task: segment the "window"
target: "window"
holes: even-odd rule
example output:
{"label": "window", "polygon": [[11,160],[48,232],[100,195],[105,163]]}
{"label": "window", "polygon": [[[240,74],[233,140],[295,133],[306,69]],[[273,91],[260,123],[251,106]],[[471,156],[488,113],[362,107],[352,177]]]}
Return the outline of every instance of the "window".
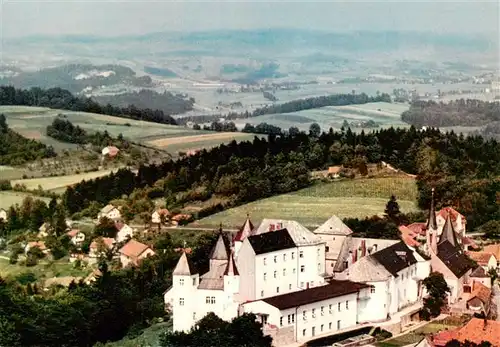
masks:
{"label": "window", "polygon": [[303,251],[300,251],[299,253],[299,257],[302,258],[303,258]]}
{"label": "window", "polygon": [[263,260],[263,264],[266,265],[267,264],[267,260],[264,256]]}
{"label": "window", "polygon": [[338,303],[338,312],[342,311],[341,310],[341,303]]}
{"label": "window", "polygon": [[323,317],[324,313],[324,306],[321,306],[321,314]]}
{"label": "window", "polygon": [[301,265],[300,270],[301,272],[305,272],[305,266],[303,265]]}
{"label": "window", "polygon": [[337,330],[340,330],[341,326],[341,322],[339,319],[337,322]]}
{"label": "window", "polygon": [[329,252],[329,246],[325,246],[325,252]]}
{"label": "window", "polygon": [[303,312],[303,320],[307,320],[307,314],[305,310]]}
{"label": "window", "polygon": [[193,320],[196,320],[196,312],[193,312]]}
{"label": "window", "polygon": [[261,293],[261,297],[265,296],[264,295],[264,291],[262,289]]}
{"label": "window", "polygon": [[274,271],[274,278],[277,278],[277,271]]}
{"label": "window", "polygon": [[300,282],[300,287],[303,288],[304,286],[304,282]]}
{"label": "window", "polygon": [[314,285],[314,281],[311,281],[310,284],[311,287],[315,286]]}
{"label": "window", "polygon": [[320,250],[318,247],[317,252],[317,256],[321,255],[320,254]]}
{"label": "window", "polygon": [[291,315],[289,315],[288,314],[287,319],[288,324],[291,324]]}
{"label": "window", "polygon": [[262,323],[263,325],[267,324],[268,317],[266,316],[262,316]]}
{"label": "window", "polygon": [[315,318],[316,316],[315,311],[317,310],[313,308],[312,311],[312,318]]}
{"label": "window", "polygon": [[196,286],[197,284],[197,279],[195,278],[193,278],[193,286]]}
{"label": "window", "polygon": [[296,273],[296,269],[294,267],[292,272],[293,272],[294,275]]}
{"label": "window", "polygon": [[206,298],[206,304],[210,304],[210,298],[208,295]]}
{"label": "window", "polygon": [[346,301],[345,304],[347,310],[349,307],[348,305],[349,301]]}
{"label": "window", "polygon": [[182,278],[180,279],[179,280],[179,285],[182,286],[184,285],[184,279]]}
{"label": "window", "polygon": [[274,256],[274,263],[277,263],[277,256]]}
{"label": "window", "polygon": [[323,332],[324,328],[324,327],[323,323],[320,327],[320,331]]}
{"label": "window", "polygon": [[280,325],[282,328],[283,324],[283,317],[280,317]]}
{"label": "window", "polygon": [[292,284],[289,284],[289,290],[293,289],[292,288]]}
{"label": "window", "polygon": [[265,273],[263,274],[264,282],[267,278],[267,273]]}
{"label": "window", "polygon": [[333,329],[332,328],[332,324],[330,321],[329,326],[329,330]]}
{"label": "window", "polygon": [[318,263],[317,266],[319,272],[321,269],[321,263]]}
{"label": "window", "polygon": [[283,255],[283,261],[286,261],[287,256],[286,258],[286,256],[288,255],[284,254]]}
{"label": "window", "polygon": [[375,287],[371,287],[370,291],[371,293],[375,293]]}
{"label": "window", "polygon": [[315,336],[315,327],[312,327],[312,336]]}
{"label": "window", "polygon": [[333,305],[331,304],[329,305],[329,309],[330,315],[332,312]]}
{"label": "window", "polygon": [[279,287],[276,287],[276,293],[279,293]]}
{"label": "window", "polygon": [[286,269],[283,269],[283,276],[286,276]]}
{"label": "window", "polygon": [[302,332],[304,337],[306,334],[306,329],[302,329],[304,330]]}
{"label": "window", "polygon": [[211,297],[210,298],[210,304],[215,304],[215,297],[213,296]]}
{"label": "window", "polygon": [[295,259],[295,252],[292,252],[291,255],[291,259]]}
{"label": "window", "polygon": [[180,298],[179,300],[179,304],[180,306],[184,306],[184,298]]}
{"label": "window", "polygon": [[295,314],[292,314],[292,323],[296,322],[295,321]]}

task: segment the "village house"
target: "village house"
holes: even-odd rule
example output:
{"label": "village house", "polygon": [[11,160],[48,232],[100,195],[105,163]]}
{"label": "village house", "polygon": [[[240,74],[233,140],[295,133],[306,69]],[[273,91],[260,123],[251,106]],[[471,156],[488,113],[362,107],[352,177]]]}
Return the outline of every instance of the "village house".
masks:
{"label": "village house", "polygon": [[98,269],[96,269],[90,273],[84,280],[84,282],[85,284],[90,285],[91,283],[96,281],[98,277],[102,276],[102,272]]}
{"label": "village house", "polygon": [[108,147],[104,147],[101,152],[102,156],[105,157],[113,158],[117,156],[119,152],[119,150],[117,147],[113,146],[106,146]]}
{"label": "village house", "polygon": [[[44,238],[48,236],[50,231],[51,227],[50,223],[46,222],[45,222],[39,227],[39,231],[37,235],[38,238]],[[66,219],[66,223],[67,229],[70,229],[72,225],[70,221]]]}
{"label": "village house", "polygon": [[500,243],[496,243],[498,244],[493,244],[484,246],[483,251],[483,252],[487,252],[493,254],[497,260],[497,271],[500,271]]}
{"label": "village house", "polygon": [[106,252],[113,249],[116,241],[112,238],[102,237],[98,237],[92,241],[89,248],[89,252],[88,259],[90,264],[97,263],[100,257],[106,256]]}
{"label": "village house", "polygon": [[33,241],[27,243],[24,249],[26,255],[32,248],[38,247],[42,252],[42,253],[46,254],[50,253],[50,249],[47,248],[44,241]]}
{"label": "village house", "polygon": [[497,260],[495,256],[491,253],[487,252],[474,252],[470,251],[472,252],[466,252],[466,255],[480,266],[487,272],[491,269],[497,270]]}
{"label": "village house", "polygon": [[164,221],[166,221],[170,215],[170,213],[168,209],[162,208],[163,209],[158,209],[152,213],[151,218],[151,222],[154,224],[158,224],[162,223],[162,219]]}
{"label": "village house", "polygon": [[133,237],[134,234],[134,230],[127,224],[121,222],[117,222],[116,221],[115,226],[118,232],[117,233],[115,238],[117,243],[119,243]]}
{"label": "village house", "polygon": [[491,297],[492,292],[491,289],[479,282],[473,280],[471,290],[472,290],[470,295],[467,299],[466,304],[466,308],[470,314],[479,313],[479,314],[483,312],[487,315],[489,313]]}
{"label": "village house", "polygon": [[139,265],[140,261],[150,256],[156,255],[155,254],[151,247],[145,244],[139,242],[131,238],[119,251],[120,257],[120,262],[122,267],[126,267],[130,265],[135,266]]}
{"label": "village house", "polygon": [[478,282],[484,285],[489,288],[493,287],[492,286],[492,283],[490,275],[480,266],[477,267],[477,268],[472,271],[469,277],[470,281],[474,282]]}
{"label": "village house", "polygon": [[487,320],[487,319],[472,318],[465,326],[455,329],[442,331],[438,333],[427,336],[424,344],[418,345],[425,347],[443,347],[452,340],[457,340],[463,343],[466,341],[472,342],[479,345],[483,342],[490,342],[492,346],[500,346],[500,321]]}
{"label": "village house", "polygon": [[97,218],[98,220],[102,218],[102,217],[106,217],[112,220],[116,220],[121,218],[121,214],[118,208],[110,204],[109,204],[102,208],[101,210],[98,214]]}
{"label": "village house", "polygon": [[65,234],[70,238],[70,242],[74,245],[77,246],[81,246],[82,244],[85,240],[85,234],[78,229],[72,229]]}
{"label": "village house", "polygon": [[4,222],[7,221],[7,211],[5,209],[1,208],[0,209],[0,220],[3,220]]}
{"label": "village house", "polygon": [[332,166],[328,168],[328,177],[333,178],[339,178],[342,171],[342,166]]}

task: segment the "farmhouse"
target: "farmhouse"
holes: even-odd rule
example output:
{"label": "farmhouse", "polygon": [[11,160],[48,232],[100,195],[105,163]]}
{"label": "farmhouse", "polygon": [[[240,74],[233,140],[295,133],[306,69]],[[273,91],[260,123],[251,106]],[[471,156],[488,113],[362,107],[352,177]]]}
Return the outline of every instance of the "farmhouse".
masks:
{"label": "farmhouse", "polygon": [[132,238],[134,234],[134,230],[128,225],[124,223],[120,222],[115,222],[115,226],[118,232],[117,233],[115,238],[117,243],[127,240],[128,238]]}
{"label": "farmhouse", "polygon": [[7,211],[5,209],[1,208],[0,209],[0,220],[7,221]]}
{"label": "farmhouse", "polygon": [[84,242],[85,238],[85,234],[78,229],[72,229],[65,234],[70,238],[70,242],[74,245],[79,246]]}
{"label": "farmhouse", "polygon": [[497,260],[495,256],[491,253],[487,252],[466,252],[466,255],[471,259],[476,262],[479,266],[483,267],[485,271],[489,271],[491,269],[495,269],[496,271],[497,265]]}
{"label": "farmhouse", "polygon": [[98,214],[97,218],[99,219],[103,217],[106,217],[113,220],[116,220],[121,218],[121,214],[118,208],[110,204],[109,204],[102,208],[101,210]]}
{"label": "farmhouse", "polygon": [[147,245],[141,243],[131,238],[119,251],[120,257],[120,262],[122,267],[126,267],[130,265],[134,266],[138,265],[140,261],[149,256],[155,255],[155,252]]}
{"label": "farmhouse", "polygon": [[500,243],[496,243],[498,244],[494,244],[485,246],[484,247],[483,251],[486,252],[493,254],[497,260],[497,268],[500,272]]}
{"label": "farmhouse", "polygon": [[331,178],[339,178],[342,170],[342,167],[340,166],[332,166],[328,168],[328,176]]}
{"label": "farmhouse", "polygon": [[151,218],[151,222],[155,224],[159,224],[162,223],[162,220],[166,220],[170,215],[170,213],[168,209],[164,208],[160,209],[158,209],[152,213]]}

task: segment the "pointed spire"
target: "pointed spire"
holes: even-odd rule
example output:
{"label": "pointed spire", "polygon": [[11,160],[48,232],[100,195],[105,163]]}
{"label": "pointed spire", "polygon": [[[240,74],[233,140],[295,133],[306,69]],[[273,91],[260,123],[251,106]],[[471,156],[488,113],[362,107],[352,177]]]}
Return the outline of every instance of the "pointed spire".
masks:
{"label": "pointed spire", "polygon": [[217,240],[216,244],[212,250],[210,254],[210,259],[215,260],[228,260],[228,253],[229,253],[224,241],[222,233],[220,233]]}
{"label": "pointed spire", "polygon": [[173,275],[184,276],[188,276],[192,275],[196,273],[193,266],[192,265],[187,257],[186,253],[183,251],[181,256],[173,272]]}
{"label": "pointed spire", "polygon": [[233,240],[234,241],[238,241],[242,242],[247,237],[251,236],[253,229],[254,231],[254,226],[251,221],[248,212],[247,214],[247,218],[245,222],[241,228],[239,230]]}
{"label": "pointed spire", "polygon": [[433,230],[437,230],[436,212],[435,209],[435,202],[434,193],[435,189],[433,187],[431,191],[432,192],[431,203],[428,219],[426,227],[427,230],[431,229]]}
{"label": "pointed spire", "polygon": [[225,276],[239,276],[239,272],[236,266],[232,252],[231,254],[228,261],[227,266],[224,273]]}
{"label": "pointed spire", "polygon": [[445,241],[446,241],[450,242],[453,246],[458,247],[460,246],[459,242],[458,242],[451,218],[451,213],[448,212],[448,213],[442,232],[440,236],[439,243],[440,244]]}

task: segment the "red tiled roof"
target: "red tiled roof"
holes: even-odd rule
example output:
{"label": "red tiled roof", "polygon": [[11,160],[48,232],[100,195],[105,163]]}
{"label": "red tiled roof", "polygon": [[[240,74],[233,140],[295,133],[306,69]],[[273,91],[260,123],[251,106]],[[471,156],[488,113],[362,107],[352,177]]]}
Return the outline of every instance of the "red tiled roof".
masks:
{"label": "red tiled roof", "polygon": [[403,225],[398,228],[401,233],[401,238],[405,243],[407,245],[412,247],[416,247],[420,246],[420,242],[419,242],[415,239],[418,235],[419,234],[415,232],[406,226]]}
{"label": "red tiled roof", "polygon": [[478,263],[478,265],[484,266],[488,265],[488,263],[490,259],[493,255],[492,253],[484,252],[466,252],[466,255],[477,263]]}
{"label": "red tiled roof", "polygon": [[490,301],[491,294],[491,290],[480,282],[476,281],[473,281],[473,286],[471,295],[469,298],[468,302],[474,299],[475,298],[479,299],[484,305],[488,306]]}
{"label": "red tiled roof", "polygon": [[183,220],[187,220],[191,218],[191,215],[187,214],[178,214],[173,217],[172,218],[173,221],[178,221],[176,222]]}
{"label": "red tiled roof", "polygon": [[156,212],[160,215],[168,215],[166,216],[170,215],[170,213],[168,209],[162,208],[164,209],[158,209]]}
{"label": "red tiled roof", "polygon": [[426,234],[426,223],[422,223],[418,222],[419,223],[413,223],[407,226],[406,227],[415,233],[425,236]]}
{"label": "red tiled roof", "polygon": [[500,259],[500,243],[498,243],[496,244],[488,245],[484,247],[483,251],[491,253],[498,259],[496,260]]}
{"label": "red tiled roof", "polygon": [[339,173],[342,169],[342,167],[340,166],[332,166],[328,168],[328,173],[331,174],[335,174]]}
{"label": "red tiled roof", "polygon": [[113,238],[101,237],[103,238],[98,238],[93,241],[92,242],[90,246],[91,250],[92,248],[96,249],[98,244],[98,240],[101,239],[103,240],[105,246],[109,249],[111,249],[112,248],[115,241]]}
{"label": "red tiled roof", "polygon": [[436,214],[444,219],[448,218],[447,217],[449,213],[453,222],[456,222],[458,216],[460,216],[463,220],[464,218],[464,216],[462,215],[457,211],[451,207],[445,207],[436,213]]}
{"label": "red tiled roof", "polygon": [[76,236],[80,231],[79,229],[73,229],[67,232],[67,234],[68,236],[72,238]]}
{"label": "red tiled roof", "polygon": [[191,254],[192,252],[192,248],[177,248],[173,250],[176,252],[183,252],[187,254]]}
{"label": "red tiled roof", "polygon": [[468,245],[474,249],[478,248],[478,247],[474,240],[468,237],[464,236],[463,238],[462,236],[462,242],[464,245]]}
{"label": "red tiled roof", "polygon": [[124,255],[131,258],[136,258],[140,256],[140,255],[150,247],[133,239],[132,239],[124,245],[120,250],[119,252]]}
{"label": "red tiled roof", "polygon": [[477,318],[473,318],[464,326],[453,331],[447,331],[436,334],[433,342],[435,346],[445,346],[445,344],[453,339],[455,339],[461,342],[465,342],[465,340],[479,344],[484,341],[490,342],[492,346],[500,346],[500,321],[486,320]]}

